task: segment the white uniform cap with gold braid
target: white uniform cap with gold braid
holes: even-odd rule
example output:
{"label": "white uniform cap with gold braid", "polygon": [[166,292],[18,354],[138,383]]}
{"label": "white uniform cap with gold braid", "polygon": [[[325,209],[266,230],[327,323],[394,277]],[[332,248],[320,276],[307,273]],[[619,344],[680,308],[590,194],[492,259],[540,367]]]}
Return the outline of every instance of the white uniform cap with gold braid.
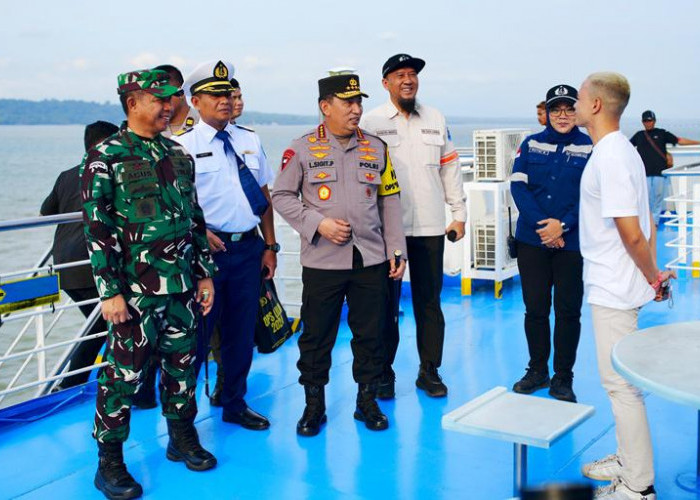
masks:
{"label": "white uniform cap with gold braid", "polygon": [[234,74],[234,65],[228,62],[220,60],[214,60],[203,63],[197,66],[186,79],[183,85],[183,89],[188,97],[198,93],[203,93],[218,94],[233,91],[230,81]]}

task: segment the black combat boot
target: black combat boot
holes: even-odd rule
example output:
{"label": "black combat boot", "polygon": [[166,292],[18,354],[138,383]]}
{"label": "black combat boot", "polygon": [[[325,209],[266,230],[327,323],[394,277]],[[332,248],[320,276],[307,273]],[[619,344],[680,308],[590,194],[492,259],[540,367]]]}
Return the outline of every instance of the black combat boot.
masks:
{"label": "black combat boot", "polygon": [[215,457],[201,446],[197,432],[192,419],[182,420],[167,419],[169,440],[166,456],[170,461],[184,461],[187,468],[196,471],[204,471],[216,467],[217,461]]}
{"label": "black combat boot", "polygon": [[391,368],[388,368],[382,375],[378,385],[377,392],[377,398],[381,400],[390,400],[395,398],[395,374]]}
{"label": "black combat boot", "polygon": [[316,436],[320,431],[321,427],[327,420],[325,412],[325,395],[323,386],[307,385],[304,386],[306,406],[302,416],[297,425],[297,434],[304,436]]}
{"label": "black combat boot", "polygon": [[141,496],[143,492],[141,485],[134,480],[127,470],[123,460],[122,446],[122,442],[110,442],[102,443],[98,442],[98,453],[99,459],[98,468],[94,480],[95,487],[99,490],[110,500],[123,500],[136,498]]}
{"label": "black combat boot", "polygon": [[416,386],[425,391],[426,394],[431,397],[443,397],[447,395],[448,390],[441,378],[436,367],[431,363],[424,363],[426,364],[421,364],[416,381]]}
{"label": "black combat boot", "polygon": [[364,422],[368,430],[384,430],[388,428],[389,424],[387,417],[381,411],[376,402],[377,388],[376,384],[359,384],[359,388],[357,398],[357,405],[354,414],[354,419]]}

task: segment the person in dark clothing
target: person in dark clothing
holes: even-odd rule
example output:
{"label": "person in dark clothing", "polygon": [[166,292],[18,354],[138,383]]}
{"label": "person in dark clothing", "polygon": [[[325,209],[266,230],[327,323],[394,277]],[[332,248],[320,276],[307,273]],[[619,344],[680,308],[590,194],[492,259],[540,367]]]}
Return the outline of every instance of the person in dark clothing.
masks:
{"label": "person in dark clothing", "polygon": [[553,365],[555,374],[551,381],[550,394],[557,399],[574,402],[576,398],[572,388],[573,370],[580,333],[580,316],[583,294],[582,270],[583,266],[579,245],[578,228],[579,189],[581,176],[592,149],[591,139],[577,128],[574,122],[577,90],[567,85],[557,85],[549,90],[546,97],[547,123],[544,131],[527,137],[517,153],[511,177],[511,192],[519,213],[516,232],[518,265],[521,278],[523,298],[526,308],[524,324],[530,358],[527,374],[512,387],[514,392],[528,394],[550,385],[548,363],[551,347],[549,318],[553,292],[555,316]]}
{"label": "person in dark clothing", "polygon": [[655,128],[656,122],[655,112],[647,110],[642,113],[642,122],[645,129],[635,133],[630,140],[636,148],[644,163],[646,174],[649,199],[649,205],[653,215],[655,224],[658,226],[665,196],[667,180],[663,176],[663,171],[673,165],[669,162],[666,144],[679,145],[698,145],[699,141],[679,137],[663,129]]}
{"label": "person in dark clothing", "polygon": [[[40,210],[42,216],[79,212],[83,209],[80,193],[79,170],[80,164],[60,173],[52,190],[42,204]],[[89,259],[82,223],[58,224],[55,234],[52,251],[54,265],[85,260]],[[81,266],[64,269],[59,272],[61,289],[76,303],[98,297],[90,266],[86,264]],[[72,371],[92,365],[100,351],[105,339],[101,337],[78,343],[71,358],[68,370]],[[86,126],[84,138],[85,151],[117,132],[118,127],[110,122],[98,121]],[[66,377],[58,384],[54,390],[64,389],[87,382],[91,372],[88,371]],[[86,335],[90,335],[108,330],[107,325],[100,314],[96,322]],[[80,310],[87,319],[94,308],[95,304],[78,306]]]}

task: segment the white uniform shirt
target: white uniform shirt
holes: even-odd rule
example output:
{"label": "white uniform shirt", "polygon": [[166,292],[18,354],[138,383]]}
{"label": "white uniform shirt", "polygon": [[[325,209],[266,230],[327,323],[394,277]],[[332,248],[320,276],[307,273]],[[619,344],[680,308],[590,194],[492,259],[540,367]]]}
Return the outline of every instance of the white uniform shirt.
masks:
{"label": "white uniform shirt", "polygon": [[[260,223],[260,218],[254,215],[240,183],[237,163],[235,157],[224,152],[223,141],[215,137],[217,130],[202,120],[189,131],[171,138],[182,144],[195,159],[195,183],[200,205],[203,210],[207,227],[215,231],[234,232],[242,232],[250,230]],[[254,132],[229,123],[224,130],[228,133],[235,151],[243,159],[260,186],[264,186],[273,180],[273,174],[268,165],[258,137]]]}
{"label": "white uniform shirt", "polygon": [[378,136],[388,144],[391,158],[401,190],[401,202],[403,213],[403,223],[406,236],[432,236],[443,235],[446,227],[445,214],[445,202],[451,207],[452,219],[466,222],[466,207],[459,158],[449,136],[444,116],[438,110],[417,103],[415,111],[407,120],[389,100],[386,104],[372,110],[362,117],[361,127]]}
{"label": "white uniform shirt", "polygon": [[579,218],[580,246],[584,261],[584,272],[583,277],[589,303],[616,309],[628,310],[640,307],[654,298],[655,292],[627,252],[614,222],[615,217],[637,216],[645,238],[651,237],[650,217],[644,165],[636,150],[621,132],[617,131],[604,136],[595,146],[582,175]]}

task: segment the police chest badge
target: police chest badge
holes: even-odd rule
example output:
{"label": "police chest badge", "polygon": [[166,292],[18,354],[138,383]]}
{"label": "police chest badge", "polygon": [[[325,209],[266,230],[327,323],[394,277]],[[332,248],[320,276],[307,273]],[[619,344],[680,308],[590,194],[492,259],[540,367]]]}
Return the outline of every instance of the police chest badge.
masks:
{"label": "police chest badge", "polygon": [[146,218],[153,218],[156,214],[156,202],[155,198],[145,198],[141,199],[136,199],[135,206],[136,216],[141,219]]}
{"label": "police chest badge", "polygon": [[318,193],[319,199],[323,201],[327,201],[331,196],[331,190],[327,185],[323,185],[318,188]]}

